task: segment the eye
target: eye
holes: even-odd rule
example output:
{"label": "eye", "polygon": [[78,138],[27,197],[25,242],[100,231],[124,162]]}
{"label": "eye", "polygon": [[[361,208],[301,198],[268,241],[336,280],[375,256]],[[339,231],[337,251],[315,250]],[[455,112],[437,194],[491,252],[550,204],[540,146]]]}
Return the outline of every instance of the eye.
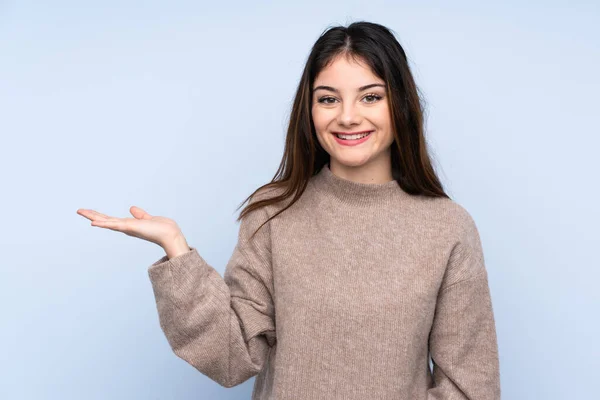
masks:
{"label": "eye", "polygon": [[325,101],[328,100],[335,100],[335,98],[329,96],[325,96],[318,99],[319,104],[320,103],[327,104],[331,104],[332,102]]}
{"label": "eye", "polygon": [[383,97],[376,94],[368,94],[362,99],[366,99],[368,98],[375,99],[371,101],[367,101],[367,103],[374,103],[378,101]]}
{"label": "eye", "polygon": [[[365,99],[370,99],[365,103],[371,104],[376,102],[382,99],[382,96],[375,94],[368,94],[363,97],[363,101]],[[318,102],[324,104],[333,104],[337,99],[333,97],[329,96],[325,96],[318,99]]]}

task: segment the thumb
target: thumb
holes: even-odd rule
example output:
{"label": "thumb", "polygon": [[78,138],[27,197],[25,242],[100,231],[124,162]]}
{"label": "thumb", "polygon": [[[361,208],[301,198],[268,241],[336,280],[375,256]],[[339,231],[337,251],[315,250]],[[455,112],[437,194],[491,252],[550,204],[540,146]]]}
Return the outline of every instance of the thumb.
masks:
{"label": "thumb", "polygon": [[130,209],[130,213],[137,219],[143,219],[148,220],[152,218],[152,215],[148,214],[147,212],[140,208],[133,205]]}

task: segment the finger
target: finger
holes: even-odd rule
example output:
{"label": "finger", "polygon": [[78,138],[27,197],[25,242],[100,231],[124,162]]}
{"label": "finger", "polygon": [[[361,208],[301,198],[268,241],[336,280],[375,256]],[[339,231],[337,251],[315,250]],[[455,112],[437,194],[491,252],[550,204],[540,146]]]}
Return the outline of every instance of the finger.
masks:
{"label": "finger", "polygon": [[132,206],[130,209],[130,213],[137,219],[144,219],[148,220],[152,219],[152,215],[151,215],[142,209],[136,206]]}
{"label": "finger", "polygon": [[89,210],[92,214],[99,218],[103,218],[107,219],[114,218],[106,215],[93,210]]}
{"label": "finger", "polygon": [[112,218],[110,217],[105,215],[97,212],[93,210],[84,209],[80,209],[76,212],[80,215],[93,221],[96,220],[104,220]]}
{"label": "finger", "polygon": [[96,220],[92,221],[91,225],[106,228],[117,231],[123,232],[129,229],[128,225],[125,220],[119,219],[110,219],[108,220]]}

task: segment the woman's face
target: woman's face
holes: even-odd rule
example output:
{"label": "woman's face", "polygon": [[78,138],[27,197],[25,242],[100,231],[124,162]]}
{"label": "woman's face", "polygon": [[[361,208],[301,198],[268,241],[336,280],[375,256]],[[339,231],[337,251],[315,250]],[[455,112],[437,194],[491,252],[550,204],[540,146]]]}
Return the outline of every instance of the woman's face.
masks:
{"label": "woman's face", "polygon": [[[340,56],[318,74],[313,85],[312,116],[318,141],[331,157],[331,167],[348,175],[355,173],[354,167],[360,167],[371,175],[391,176],[391,158],[390,147],[394,140],[391,124],[391,119],[384,81],[378,77],[364,64],[349,60],[344,56]],[[366,132],[371,132],[367,137],[356,140],[347,140],[336,137],[336,134]]]}

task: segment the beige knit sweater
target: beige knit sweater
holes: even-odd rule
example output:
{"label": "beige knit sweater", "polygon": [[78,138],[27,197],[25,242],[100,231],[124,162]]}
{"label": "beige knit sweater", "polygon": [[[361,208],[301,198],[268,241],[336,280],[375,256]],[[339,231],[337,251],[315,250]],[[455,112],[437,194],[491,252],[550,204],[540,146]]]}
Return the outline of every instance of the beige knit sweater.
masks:
{"label": "beige knit sweater", "polygon": [[[150,266],[148,271],[156,300],[160,325],[175,354],[224,387],[235,386],[256,375],[252,400],[368,400],[439,400],[443,399],[500,400],[499,358],[493,311],[480,238],[474,221],[466,209],[449,199],[408,195],[395,181],[379,184],[356,183],[334,175],[326,165],[311,181],[299,201],[263,227],[251,242],[248,236],[280,206],[271,206],[253,212],[241,221],[237,244],[222,276],[199,255],[196,248],[170,260],[165,256]],[[270,195],[262,190],[254,199]],[[433,372],[429,367],[429,354],[432,358]]]}

